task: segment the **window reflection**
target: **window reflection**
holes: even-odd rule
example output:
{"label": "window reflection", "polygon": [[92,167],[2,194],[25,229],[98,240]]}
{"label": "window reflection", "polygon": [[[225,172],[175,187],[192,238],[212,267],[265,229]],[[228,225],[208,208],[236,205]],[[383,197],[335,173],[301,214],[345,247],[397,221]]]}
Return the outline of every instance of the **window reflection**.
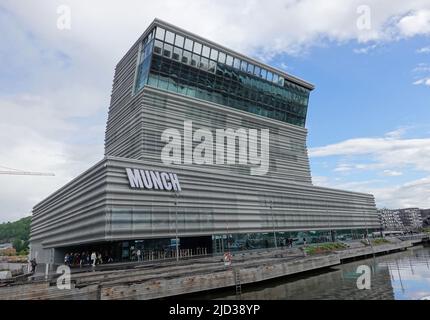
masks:
{"label": "window reflection", "polygon": [[194,42],[194,45],[193,52],[200,55],[201,53],[202,45],[200,43],[196,42]]}
{"label": "window reflection", "polygon": [[162,40],[162,41],[164,40],[164,36],[165,32],[164,29],[163,29],[159,27],[157,27],[156,30],[156,39]]}
{"label": "window reflection", "polygon": [[227,55],[226,64],[229,66],[233,66],[233,57],[229,55]]}
{"label": "window reflection", "polygon": [[[147,84],[166,90],[196,97],[210,101],[301,126],[305,124],[308,100],[309,90],[286,80],[282,76],[263,68],[223,52],[187,38],[182,35],[157,27],[142,41],[139,63],[136,81],[136,89],[138,90]],[[150,40],[155,37],[155,41]]]}
{"label": "window reflection", "polygon": [[207,58],[209,58],[210,54],[210,48],[206,46],[203,46],[202,55]]}
{"label": "window reflection", "polygon": [[175,46],[180,47],[182,48],[184,45],[184,37],[180,36],[181,35],[176,35],[175,42]]}
{"label": "window reflection", "polygon": [[175,34],[169,31],[166,31],[165,38],[165,42],[172,44],[174,44],[174,42]]}
{"label": "window reflection", "polygon": [[218,57],[218,51],[215,49],[211,49],[211,51],[210,58],[215,61],[217,61]]}
{"label": "window reflection", "polygon": [[193,47],[193,41],[189,39],[186,39],[185,42],[185,46],[184,46],[186,50],[191,51],[192,51]]}
{"label": "window reflection", "polygon": [[223,65],[225,62],[226,58],[226,54],[222,52],[219,52],[218,62],[222,63]]}

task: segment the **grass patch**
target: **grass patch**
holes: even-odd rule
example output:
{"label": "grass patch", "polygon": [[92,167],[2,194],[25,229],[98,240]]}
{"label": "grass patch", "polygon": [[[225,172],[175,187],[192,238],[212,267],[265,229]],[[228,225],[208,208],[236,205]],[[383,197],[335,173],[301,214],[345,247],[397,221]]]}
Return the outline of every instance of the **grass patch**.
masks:
{"label": "grass patch", "polygon": [[384,238],[378,238],[376,239],[371,240],[373,245],[379,245],[391,243],[386,239]]}
{"label": "grass patch", "polygon": [[330,252],[347,248],[346,244],[340,243],[323,243],[325,244],[311,245],[310,245],[304,248],[304,250],[308,255],[318,254]]}

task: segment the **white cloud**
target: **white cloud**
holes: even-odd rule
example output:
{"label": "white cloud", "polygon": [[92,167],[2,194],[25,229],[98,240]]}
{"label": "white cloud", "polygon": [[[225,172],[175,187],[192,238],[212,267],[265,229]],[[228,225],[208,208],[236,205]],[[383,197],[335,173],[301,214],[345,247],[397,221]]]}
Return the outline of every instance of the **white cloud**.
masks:
{"label": "white cloud", "polygon": [[399,171],[391,170],[387,170],[389,169],[383,171],[383,175],[388,176],[399,176],[403,175],[403,173]]}
{"label": "white cloud", "polygon": [[[430,206],[430,176],[425,175],[430,172],[430,138],[414,139],[402,138],[405,128],[401,128],[386,134],[382,137],[352,139],[321,147],[311,148],[309,152],[311,158],[326,157],[342,157],[333,171],[341,173],[350,173],[359,171],[367,177],[378,176],[386,177],[387,180],[382,179],[370,179],[363,181],[350,181],[338,180],[327,177],[321,176],[314,180],[314,184],[324,186],[374,194],[378,206],[383,207],[401,208],[415,206],[426,208]],[[410,170],[425,173],[424,178],[416,179],[406,182],[397,182],[391,179],[405,175],[402,169]],[[367,160],[364,164],[360,163],[363,158]]]}
{"label": "white cloud", "polygon": [[389,132],[385,134],[385,137],[392,139],[398,139],[402,137],[406,132],[408,128],[409,127],[401,127],[397,129]]}
{"label": "white cloud", "polygon": [[413,70],[413,72],[418,73],[423,73],[430,72],[430,65],[426,63],[419,63]]}
{"label": "white cloud", "polygon": [[[161,18],[239,50],[244,50],[249,53],[273,54],[283,52],[296,53],[307,47],[329,41],[343,41],[356,40],[361,43],[372,41],[383,41],[428,33],[429,0],[416,0],[412,1],[392,0],[368,1],[370,12],[370,29],[359,29],[356,23],[363,18],[363,12],[357,11],[364,3],[360,0],[302,0],[272,0],[268,6],[257,0],[247,0],[236,2],[225,0],[214,1],[208,0],[180,1],[170,0],[151,2],[131,0],[124,3],[93,0],[89,6],[87,1],[70,1],[72,17],[72,30],[62,32],[56,29],[56,8],[65,1],[55,0],[41,3],[29,9],[28,3],[9,0],[5,2],[5,7],[22,19],[30,30],[55,44],[60,44],[76,51],[84,47],[90,52],[99,53],[110,53],[99,56],[103,59],[119,58],[128,48],[154,17]],[[115,46],[111,45],[111,39],[115,39]],[[179,11],[187,14],[177,15]]]}
{"label": "white cloud", "polygon": [[412,71],[418,75],[415,77],[419,79],[415,81],[414,80],[413,85],[419,85],[430,86],[430,65],[427,63],[419,63]]}
{"label": "white cloud", "polygon": [[377,48],[378,45],[376,44],[374,44],[372,45],[360,48],[353,49],[354,53],[359,54],[367,54],[373,50]]}
{"label": "white cloud", "polygon": [[309,151],[310,157],[345,156],[351,156],[368,155],[369,159],[373,159],[378,163],[384,164],[388,166],[398,167],[402,167],[406,165],[412,165],[416,170],[430,171],[430,158],[428,155],[430,152],[430,138],[416,139],[396,139],[384,137],[385,138],[360,138],[347,140],[342,142],[322,147],[311,148]]}
{"label": "white cloud", "polygon": [[430,176],[428,176],[405,183],[395,184],[390,184],[383,180],[375,179],[360,181],[351,181],[347,182],[341,181],[324,176],[318,176],[313,178],[314,185],[366,193],[373,194],[375,197],[376,205],[380,208],[384,207],[391,208],[406,208],[411,207],[430,208]]}
{"label": "white cloud", "polygon": [[412,83],[415,85],[421,85],[430,86],[430,77],[426,78],[423,78],[418,80]]}
{"label": "white cloud", "polygon": [[430,34],[430,10],[418,10],[404,17],[399,21],[398,26],[401,33],[402,34],[408,37],[417,35]]}
{"label": "white cloud", "polygon": [[424,47],[417,50],[417,53],[424,54],[430,53],[430,46],[426,47]]}

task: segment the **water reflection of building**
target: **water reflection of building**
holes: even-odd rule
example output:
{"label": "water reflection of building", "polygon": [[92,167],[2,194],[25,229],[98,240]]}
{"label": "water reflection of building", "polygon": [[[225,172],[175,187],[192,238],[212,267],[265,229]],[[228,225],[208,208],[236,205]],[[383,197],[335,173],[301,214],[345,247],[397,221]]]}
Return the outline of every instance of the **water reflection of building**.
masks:
{"label": "water reflection of building", "polygon": [[[277,299],[282,300],[319,300],[323,299],[332,300],[357,300],[361,299],[382,300],[393,300],[395,297],[393,288],[391,284],[391,275],[388,266],[378,264],[377,262],[387,257],[378,257],[377,260],[371,259],[362,260],[345,264],[319,272],[308,273],[300,277],[296,276],[273,280],[255,285],[242,288],[242,299],[271,300]],[[357,287],[357,267],[361,265],[368,265],[372,270],[370,290],[359,290]],[[236,299],[233,288],[229,292],[225,291],[217,293],[211,293],[199,298],[218,299]]]}
{"label": "water reflection of building", "polygon": [[[349,263],[318,273],[308,273],[301,277],[295,276],[261,283],[254,286],[245,286],[242,290],[242,299],[283,299],[287,300],[302,299],[334,299],[338,300],[349,299],[367,299],[382,300],[405,299],[420,299],[426,296],[430,296],[430,248],[416,247],[406,251]],[[372,268],[371,285],[371,290],[358,290],[356,286],[357,278],[353,276],[359,265],[366,265]],[[217,299],[236,299],[233,289],[216,293],[209,293],[198,298]]]}
{"label": "water reflection of building", "polygon": [[430,295],[430,257],[428,248],[419,247],[415,247],[405,252],[389,255],[382,261],[378,265],[382,267],[388,268],[391,278],[391,283],[394,291],[395,299],[399,300],[408,299],[416,300]]}

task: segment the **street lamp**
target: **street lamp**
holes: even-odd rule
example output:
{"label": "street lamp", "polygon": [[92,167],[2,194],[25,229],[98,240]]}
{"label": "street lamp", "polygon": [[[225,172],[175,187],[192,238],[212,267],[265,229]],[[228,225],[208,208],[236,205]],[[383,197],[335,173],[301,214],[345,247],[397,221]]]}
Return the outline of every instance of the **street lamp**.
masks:
{"label": "street lamp", "polygon": [[267,204],[270,208],[270,210],[272,218],[273,235],[274,235],[275,248],[277,249],[277,239],[275,229],[275,224],[273,212],[273,200],[265,200],[266,206]]}

